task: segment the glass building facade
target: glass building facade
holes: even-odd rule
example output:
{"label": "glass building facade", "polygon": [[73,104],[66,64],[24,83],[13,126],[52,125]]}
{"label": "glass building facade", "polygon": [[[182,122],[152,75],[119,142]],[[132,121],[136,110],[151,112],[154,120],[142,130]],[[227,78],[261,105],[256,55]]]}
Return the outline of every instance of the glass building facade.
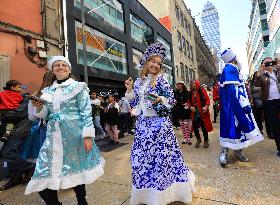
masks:
{"label": "glass building facade", "polygon": [[[214,49],[215,53],[217,53],[218,57],[220,56],[221,52],[221,43],[220,36],[219,21],[219,17],[218,12],[214,5],[211,2],[207,1],[203,8],[201,17],[202,31],[204,38],[205,39],[208,46],[212,49]],[[222,61],[220,60],[219,66],[221,71],[223,65]]]}
{"label": "glass building facade", "polygon": [[[135,78],[139,77],[139,61],[148,45],[157,42],[164,44],[167,50],[167,58],[164,64],[165,76],[173,85],[174,65],[172,51],[172,36],[170,32],[141,5],[138,0],[84,0],[85,12],[85,26],[83,31],[81,21],[81,0],[66,0],[66,6],[68,43],[67,52],[73,68],[73,73],[79,80],[83,80],[85,75],[84,68],[84,54],[86,51],[86,60],[89,87],[96,90],[108,89],[115,89],[122,93],[125,89],[123,82],[130,77]],[[83,47],[83,35],[86,39],[86,50],[85,52]]]}

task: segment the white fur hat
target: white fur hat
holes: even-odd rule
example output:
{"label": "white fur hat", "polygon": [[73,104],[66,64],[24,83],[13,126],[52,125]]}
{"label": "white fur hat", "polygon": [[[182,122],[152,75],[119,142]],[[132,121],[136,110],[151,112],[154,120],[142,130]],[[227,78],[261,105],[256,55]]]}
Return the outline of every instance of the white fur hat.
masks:
{"label": "white fur hat", "polygon": [[232,49],[229,48],[227,49],[221,54],[221,58],[225,63],[229,63],[230,62],[236,58],[236,54],[234,53]]}
{"label": "white fur hat", "polygon": [[72,69],[71,66],[71,64],[68,58],[63,56],[53,56],[48,62],[48,69],[51,70],[52,70],[52,68],[53,64],[57,61],[62,61],[66,62],[69,66],[70,70]]}
{"label": "white fur hat", "polygon": [[185,85],[185,82],[183,81],[179,81],[175,83],[177,84],[181,84]]}

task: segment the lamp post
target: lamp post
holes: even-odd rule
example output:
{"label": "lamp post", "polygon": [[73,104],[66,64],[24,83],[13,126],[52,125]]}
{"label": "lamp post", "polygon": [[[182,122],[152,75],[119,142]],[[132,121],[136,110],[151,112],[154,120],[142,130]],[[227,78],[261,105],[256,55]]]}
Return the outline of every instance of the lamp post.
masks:
{"label": "lamp post", "polygon": [[88,83],[88,78],[87,61],[86,44],[85,26],[85,9],[84,0],[81,0],[81,14],[82,28],[82,32],[83,48],[83,53],[84,69],[84,80],[87,85]]}

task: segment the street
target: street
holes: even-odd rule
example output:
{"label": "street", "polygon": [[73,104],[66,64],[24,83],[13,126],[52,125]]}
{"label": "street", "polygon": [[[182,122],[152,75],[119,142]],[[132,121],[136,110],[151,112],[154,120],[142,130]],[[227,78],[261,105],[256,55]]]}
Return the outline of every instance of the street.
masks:
{"label": "street", "polygon": [[[218,156],[220,149],[218,140],[219,130],[219,125],[215,123],[215,129],[210,135],[210,146],[207,150],[201,147],[197,149],[194,148],[195,138],[192,138],[193,146],[181,145],[182,135],[176,130],[177,136],[186,162],[197,177],[196,186],[196,191],[192,205],[224,205],[228,204],[257,205],[280,205],[280,160],[276,157],[274,140],[270,140],[266,136],[264,141],[245,150],[245,153],[251,161],[248,163],[243,163],[237,162],[231,154],[231,159],[233,163],[226,168],[221,168],[218,162]],[[129,205],[131,183],[130,150],[133,140],[133,136],[126,136],[120,140],[120,144],[116,145],[108,145],[106,140],[97,142],[106,161],[105,171],[105,175],[92,184],[87,186],[87,198],[90,205]],[[38,194],[24,195],[24,186],[17,186],[17,187],[7,191],[0,193],[0,204],[9,205],[30,205],[43,204]],[[64,205],[72,205],[76,204],[76,198],[73,190],[64,190],[60,192],[59,198]],[[172,205],[182,205],[182,203],[177,202]]]}

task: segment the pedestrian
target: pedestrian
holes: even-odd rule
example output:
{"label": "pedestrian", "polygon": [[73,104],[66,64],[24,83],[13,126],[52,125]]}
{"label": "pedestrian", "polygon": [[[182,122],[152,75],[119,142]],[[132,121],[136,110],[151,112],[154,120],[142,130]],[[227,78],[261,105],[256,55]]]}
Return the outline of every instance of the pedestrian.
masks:
{"label": "pedestrian", "polygon": [[184,137],[182,144],[187,144],[191,145],[192,143],[190,139],[190,136],[192,128],[192,122],[191,111],[187,103],[188,103],[190,96],[189,92],[186,87],[184,82],[182,81],[180,81],[176,83],[176,86],[177,88],[175,92],[175,97],[176,103],[173,109],[174,109],[174,112],[173,117],[177,120],[179,120],[180,125],[183,135],[183,139]]}
{"label": "pedestrian", "polygon": [[94,121],[93,119],[94,126],[96,130],[96,133],[101,135],[101,138],[104,138],[105,136],[105,132],[102,126],[101,127],[100,117],[101,103],[100,99],[97,98],[97,94],[96,92],[92,92],[91,95],[91,104],[95,106],[94,107],[93,112],[92,110],[94,117]]}
{"label": "pedestrian", "polygon": [[201,128],[203,135],[204,139],[204,143],[203,148],[208,148],[209,146],[209,141],[208,132],[211,132],[213,129],[210,116],[209,109],[210,103],[210,99],[205,88],[201,86],[198,80],[193,80],[191,83],[190,102],[189,100],[190,108],[193,113],[193,122],[192,120],[193,127],[193,131],[195,134],[197,141],[195,145],[195,148],[199,148],[199,147],[202,142],[199,131],[199,128]]}
{"label": "pedestrian", "polygon": [[213,104],[214,118],[213,122],[216,123],[217,123],[217,119],[219,112],[219,83],[218,85],[219,81],[220,75],[219,73],[216,77],[215,82],[214,80],[213,91]]}
{"label": "pedestrian", "polygon": [[[264,116],[263,111],[263,105],[261,97],[261,82],[256,80],[257,70],[253,75],[251,83],[252,103],[253,113],[258,127],[262,135],[263,133],[263,120]],[[268,128],[266,128],[268,134]]]}
{"label": "pedestrian", "polygon": [[103,168],[102,158],[96,145],[93,140],[95,133],[91,115],[91,108],[89,90],[86,83],[76,81],[72,78],[71,69],[71,65],[67,57],[61,56],[54,56],[48,62],[48,69],[54,73],[56,80],[51,86],[42,90],[41,98],[33,101],[34,113],[38,118],[48,119],[46,139],[39,153],[35,171],[33,176],[26,188],[25,194],[29,194],[33,192],[38,192],[47,205],[56,205],[61,204],[58,199],[57,190],[64,189],[73,188],[79,205],[87,205],[85,184],[89,184],[93,182],[104,173]]}
{"label": "pedestrian", "polygon": [[[4,136],[6,138],[2,148],[0,151],[0,161],[4,166],[0,168],[0,173],[6,174],[7,176],[0,175],[0,180],[6,177],[10,178],[9,181],[0,187],[0,191],[4,191],[20,184],[24,184],[28,182],[32,175],[34,170],[35,164],[27,161],[21,157],[20,153],[20,149],[23,144],[24,140],[29,133],[31,127],[31,123],[28,118],[28,103],[29,101],[28,96],[18,96],[21,89],[17,81],[15,83],[18,87],[17,89],[18,91],[9,96],[8,92],[2,93],[1,97],[2,101],[2,109],[5,103],[10,109],[13,105],[17,108],[10,110],[4,112],[6,122],[13,124],[8,129],[9,132],[6,132]],[[6,125],[1,129],[6,129]],[[3,143],[3,136],[1,140]],[[4,89],[7,91],[9,89]],[[18,107],[18,102],[20,104]],[[5,86],[8,88],[9,86]]]}
{"label": "pedestrian", "polygon": [[229,48],[222,53],[221,57],[225,64],[220,81],[220,142],[222,149],[219,160],[223,167],[229,163],[229,159],[228,155],[229,149],[233,149],[235,157],[242,162],[249,162],[248,158],[243,154],[243,149],[256,143],[264,139],[258,128],[254,118],[248,97],[246,90],[245,84],[240,75],[240,70],[238,60],[235,53]]}
{"label": "pedestrian", "polygon": [[280,156],[280,100],[280,57],[273,61],[273,58],[267,57],[262,61],[260,71],[258,72],[256,78],[258,79],[256,80],[261,86],[261,96],[265,113],[266,113],[269,121],[269,125],[271,126],[271,132],[272,132],[274,136],[277,149],[277,156]]}
{"label": "pedestrian", "polygon": [[[175,117],[176,113],[176,107],[174,106],[172,110],[172,119],[173,125],[177,131],[178,129],[179,131],[180,126],[179,119]],[[180,85],[178,84],[175,85],[175,90],[179,90],[178,89]]]}
{"label": "pedestrian", "polygon": [[127,99],[126,99],[124,95],[119,102],[118,101],[120,112],[119,111],[120,128],[120,134],[125,136],[130,135],[131,130],[130,121],[129,123],[130,117],[131,108],[129,103]]}
{"label": "pedestrian", "polygon": [[137,120],[136,125],[136,131],[131,153],[132,173],[132,189],[130,203],[131,205],[146,204],[152,205],[167,204],[174,201],[180,201],[187,203],[192,202],[192,194],[194,187],[195,176],[185,163],[173,129],[172,123],[169,117],[172,107],[175,103],[173,92],[168,82],[162,75],[162,64],[166,56],[166,50],[164,46],[158,42],[149,46],[146,50],[140,62],[141,66],[141,77],[136,80],[133,87],[133,80],[130,78],[124,82],[127,89],[126,97],[130,102],[131,106],[136,109]]}
{"label": "pedestrian", "polygon": [[[25,139],[24,146],[22,147],[22,151],[21,156],[26,159],[30,161],[36,162],[40,150],[45,140],[46,136],[47,124],[47,120],[41,119],[35,116],[34,113],[34,107],[31,100],[30,102],[29,100],[28,109],[28,119],[32,121],[32,125],[29,136],[28,135]],[[55,77],[53,73],[49,70],[47,70],[43,77],[43,81],[38,91],[37,91],[32,95],[39,98],[40,98],[42,94],[42,90],[47,87],[51,86],[55,80]]]}
{"label": "pedestrian", "polygon": [[105,117],[105,123],[106,121],[105,129],[107,133],[110,137],[111,139],[111,143],[117,144],[119,143],[118,136],[119,132],[118,129],[119,113],[119,106],[117,102],[116,101],[116,97],[114,94],[110,94],[108,98],[108,104],[104,111]]}
{"label": "pedestrian", "polygon": [[[21,88],[22,84],[19,81],[15,80],[10,80],[6,82],[6,86],[4,87],[4,91],[0,92],[0,108],[1,128],[0,135],[2,141],[5,141],[14,126],[14,119],[7,119],[9,118],[4,116],[9,115],[9,113],[14,112],[15,109],[19,107],[23,100],[23,98],[21,94],[22,86]],[[2,137],[6,132],[6,136],[3,136],[3,139]]]}

